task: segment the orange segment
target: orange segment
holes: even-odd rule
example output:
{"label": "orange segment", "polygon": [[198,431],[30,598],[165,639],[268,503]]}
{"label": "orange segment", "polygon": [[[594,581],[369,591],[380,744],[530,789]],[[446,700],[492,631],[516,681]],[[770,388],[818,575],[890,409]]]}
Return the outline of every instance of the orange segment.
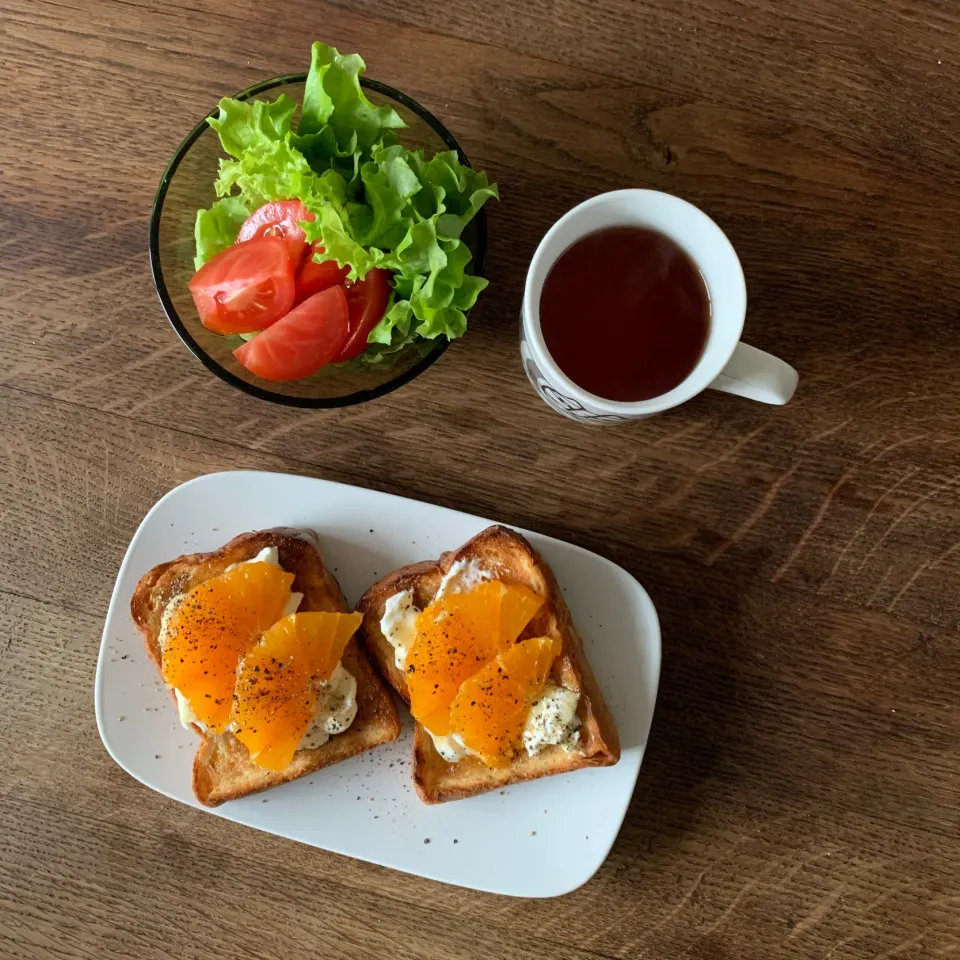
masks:
{"label": "orange segment", "polygon": [[501,583],[502,591],[499,614],[499,628],[502,647],[514,642],[543,605],[544,600],[527,587],[519,584],[505,585]]}
{"label": "orange segment", "polygon": [[478,754],[488,766],[501,767],[509,764],[519,748],[526,719],[531,705],[542,693],[552,664],[561,650],[557,638],[541,637],[524,640],[513,645],[463,683],[450,708],[449,715],[451,729],[460,735],[467,746]]}
{"label": "orange segment", "polygon": [[312,676],[319,680],[327,680],[340,661],[347,644],[362,622],[362,615],[358,613],[302,612],[284,618],[267,632],[271,635],[283,631],[284,641],[276,645],[278,650],[286,649],[292,654],[303,659]]}
{"label": "orange segment", "polygon": [[208,580],[189,591],[168,619],[162,654],[162,670],[165,681],[185,697],[199,720],[213,730],[221,732],[229,716],[238,660],[267,628],[279,618],[289,598],[293,575],[272,564],[258,562],[242,564]]}
{"label": "orange segment", "polygon": [[253,761],[262,767],[275,770],[284,769],[290,764],[298,745],[314,718],[317,695],[316,680],[327,680],[340,660],[347,643],[362,621],[362,615],[319,612],[303,612],[289,615],[275,623],[241,661],[237,674],[236,688],[230,720],[235,724],[235,735],[247,748]]}
{"label": "orange segment", "polygon": [[461,735],[466,746],[477,752],[487,765],[496,767],[507,766],[515,754],[514,745],[520,741],[528,710],[522,687],[507,674],[498,660],[493,660],[472,677],[464,682],[449,711],[451,729]]}
{"label": "orange segment", "polygon": [[419,615],[417,621],[417,638],[411,646],[405,662],[406,678],[413,716],[436,735],[449,733],[449,708],[462,683],[513,642],[543,602],[529,588],[487,580],[468,593],[448,595],[437,600]]}
{"label": "orange segment", "polygon": [[449,732],[448,719],[449,706],[464,680],[481,668],[498,650],[492,630],[484,630],[475,615],[474,604],[465,603],[469,595],[445,598],[431,605],[417,617],[418,634],[406,658],[405,669],[412,715],[438,736]]}
{"label": "orange segment", "polygon": [[540,695],[554,661],[561,651],[561,640],[555,637],[540,637],[522,641],[512,646],[500,657],[501,663],[523,687],[526,698],[531,701],[537,699]]}
{"label": "orange segment", "polygon": [[544,600],[526,586],[519,584],[508,584],[495,580],[483,582],[468,593],[453,594],[442,598],[433,605],[443,604],[449,610],[456,610],[458,615],[468,621],[477,632],[493,635],[498,649],[504,649],[516,639],[543,604]]}

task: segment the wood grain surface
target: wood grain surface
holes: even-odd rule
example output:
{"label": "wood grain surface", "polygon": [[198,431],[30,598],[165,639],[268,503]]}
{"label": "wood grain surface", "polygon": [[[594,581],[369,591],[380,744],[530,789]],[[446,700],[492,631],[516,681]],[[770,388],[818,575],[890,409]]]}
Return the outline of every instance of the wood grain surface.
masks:
{"label": "wood grain surface", "polygon": [[[0,752],[0,956],[16,958],[509,958],[863,958],[960,956],[960,340],[960,9],[954,0],[698,0],[554,0],[301,2],[0,0],[0,313],[4,361],[0,368]],[[139,520],[163,492],[200,473],[246,466],[296,472],[382,489],[528,526],[599,551],[629,569],[649,589],[662,618],[665,663],[651,739],[632,805],[609,860],[587,886],[560,900],[523,902],[446,887],[260,834],[154,795],[119,769],[98,742],[92,684],[102,623],[117,568]],[[441,117],[502,188],[490,215],[489,288],[471,319],[471,332],[422,377],[386,399],[339,411],[295,412],[241,395],[206,372],[175,338],[154,295],[145,248],[151,201],[164,166],[186,131],[221,97],[263,78],[304,68],[313,37],[365,55],[370,75],[409,92]],[[615,429],[586,428],[556,416],[531,393],[518,360],[517,317],[525,267],[541,235],[564,210],[594,193],[630,185],[670,190],[703,207],[728,233],[743,259],[750,299],[745,339],[794,363],[802,378],[795,401],[780,410],[713,393],[650,421]]]}

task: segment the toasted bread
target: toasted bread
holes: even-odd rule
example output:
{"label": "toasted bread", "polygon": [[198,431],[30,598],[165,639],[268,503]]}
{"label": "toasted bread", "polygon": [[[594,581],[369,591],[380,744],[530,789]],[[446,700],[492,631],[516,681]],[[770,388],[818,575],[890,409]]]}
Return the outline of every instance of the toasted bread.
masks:
{"label": "toasted bread", "polygon": [[[401,732],[397,711],[388,689],[376,674],[355,637],[349,641],[342,658],[343,666],[357,679],[357,713],[349,728],[315,749],[298,750],[291,764],[282,771],[266,770],[253,763],[246,748],[231,734],[205,734],[195,726],[202,739],[193,764],[193,790],[199,801],[210,807],[293,780],[397,738]],[[291,589],[303,594],[300,611],[346,612],[347,604],[337,581],[324,564],[313,532],[279,528],[242,534],[215,552],[187,555],[153,568],[141,578],[131,600],[131,613],[136,624],[145,637],[147,653],[159,670],[161,666],[160,632],[164,609],[172,599],[225,570],[229,565],[251,559],[266,547],[277,546],[281,567],[295,576]]]}
{"label": "toasted bread", "polygon": [[409,706],[409,696],[403,671],[396,667],[393,647],[381,631],[380,624],[389,596],[411,589],[416,606],[423,610],[435,597],[444,576],[456,561],[475,561],[499,580],[527,585],[546,601],[520,637],[559,636],[563,645],[551,672],[551,679],[563,687],[581,692],[577,712],[581,723],[579,745],[571,750],[549,745],[532,757],[523,752],[506,768],[491,768],[472,755],[452,764],[441,758],[430,735],[419,723],[415,723],[411,774],[418,793],[425,802],[434,803],[464,798],[516,783],[587,767],[613,765],[620,759],[620,746],[616,727],[583,651],[582,644],[552,571],[525,538],[504,526],[493,526],[481,532],[457,550],[443,554],[439,561],[415,563],[395,571],[368,589],[357,606],[364,618],[361,630],[363,642],[379,670]]}

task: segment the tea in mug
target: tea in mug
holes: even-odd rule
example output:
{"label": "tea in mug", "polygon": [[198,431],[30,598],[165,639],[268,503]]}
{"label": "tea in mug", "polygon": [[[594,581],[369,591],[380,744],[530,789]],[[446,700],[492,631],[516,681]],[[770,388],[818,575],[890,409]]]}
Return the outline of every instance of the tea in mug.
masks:
{"label": "tea in mug", "polygon": [[607,400],[626,402],[646,400],[665,394],[683,382],[697,366],[708,338],[710,325],[710,300],[702,274],[688,254],[670,238],[654,230],[633,226],[616,226],[585,236],[573,244],[556,260],[545,281],[539,303],[540,324],[545,345],[560,369],[581,388]]}

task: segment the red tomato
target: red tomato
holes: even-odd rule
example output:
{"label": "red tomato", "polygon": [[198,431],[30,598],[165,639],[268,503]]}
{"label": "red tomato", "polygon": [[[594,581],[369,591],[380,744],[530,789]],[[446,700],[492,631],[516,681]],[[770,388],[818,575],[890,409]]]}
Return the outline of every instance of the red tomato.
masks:
{"label": "red tomato", "polygon": [[320,242],[316,241],[311,246],[307,256],[297,273],[296,280],[295,304],[300,303],[312,295],[330,287],[343,283],[349,272],[349,267],[339,268],[334,260],[318,263],[313,258],[313,252],[322,253],[324,249]]}
{"label": "red tomato", "polygon": [[241,243],[259,237],[271,236],[281,238],[286,245],[292,262],[295,268],[300,263],[306,248],[306,234],[297,221],[313,221],[316,217],[298,200],[270,202],[265,204],[252,213],[242,225],[236,242]]}
{"label": "red tomato", "polygon": [[336,286],[317,293],[293,309],[269,328],[234,351],[234,355],[248,370],[267,380],[280,381],[301,379],[315,373],[333,358],[344,344],[349,330],[349,312],[343,287]]}
{"label": "red tomato", "polygon": [[374,268],[368,272],[364,279],[356,282],[345,289],[349,307],[350,323],[349,335],[341,350],[334,358],[335,362],[342,362],[359,356],[368,346],[368,336],[370,332],[383,316],[388,303],[391,289],[389,280],[390,272],[384,269]]}
{"label": "red tomato", "polygon": [[261,237],[226,249],[212,258],[198,270],[188,284],[202,322],[209,329],[222,334],[252,332],[264,329],[288,312],[293,303],[295,287],[293,268],[284,241],[273,237]]}

